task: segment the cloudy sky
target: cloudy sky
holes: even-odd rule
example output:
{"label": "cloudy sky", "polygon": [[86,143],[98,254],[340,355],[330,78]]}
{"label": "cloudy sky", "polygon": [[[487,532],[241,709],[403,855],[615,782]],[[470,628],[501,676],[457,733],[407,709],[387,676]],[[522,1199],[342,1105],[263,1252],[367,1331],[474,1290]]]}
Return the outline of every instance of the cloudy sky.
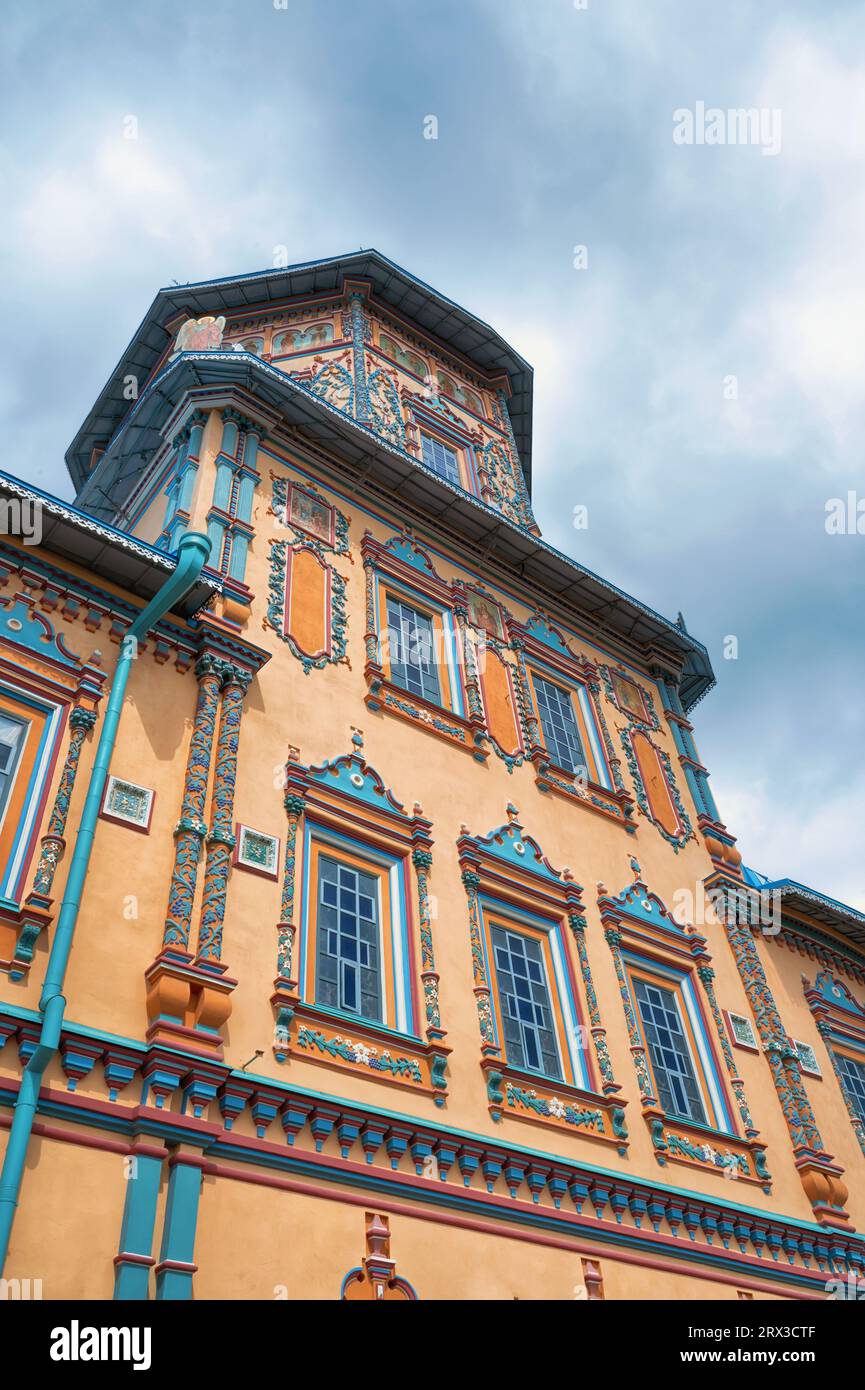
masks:
{"label": "cloudy sky", "polygon": [[[711,651],[719,685],[695,711],[698,740],[723,816],[751,864],[865,907],[863,586],[865,535],[826,535],[826,500],[865,490],[863,475],[865,323],[865,13],[857,0],[575,0],[154,0],[120,7],[111,0],[6,0],[3,17],[0,170],[4,321],[0,397],[6,468],[70,498],[62,453],[159,286],[269,267],[281,245],[298,261],[373,245],[497,327],[535,367],[535,510],[548,539],[669,616],[679,611]],[[780,112],[781,147],[674,143],[674,112],[699,104]],[[575,531],[570,520],[575,506],[588,506],[589,528]],[[437,117],[438,139],[424,139],[424,119]],[[738,639],[737,659],[723,657],[727,637]]]}

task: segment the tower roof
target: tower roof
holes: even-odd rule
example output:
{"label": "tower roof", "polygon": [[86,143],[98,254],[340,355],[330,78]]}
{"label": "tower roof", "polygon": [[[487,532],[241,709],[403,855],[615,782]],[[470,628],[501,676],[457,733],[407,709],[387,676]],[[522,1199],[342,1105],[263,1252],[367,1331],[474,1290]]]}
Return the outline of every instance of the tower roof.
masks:
{"label": "tower roof", "polygon": [[509,411],[526,482],[531,488],[531,444],[533,371],[527,362],[490,326],[374,249],[247,274],[161,288],[128,346],[66,452],[66,462],[77,492],[87,478],[93,449],[107,445],[133,404],[124,393],[125,378],[135,374],[143,384],[165,351],[168,339],[166,325],[184,312],[193,317],[220,314],[295,297],[342,290],[346,278],[369,280],[374,296],[485,373],[505,373],[510,385]]}

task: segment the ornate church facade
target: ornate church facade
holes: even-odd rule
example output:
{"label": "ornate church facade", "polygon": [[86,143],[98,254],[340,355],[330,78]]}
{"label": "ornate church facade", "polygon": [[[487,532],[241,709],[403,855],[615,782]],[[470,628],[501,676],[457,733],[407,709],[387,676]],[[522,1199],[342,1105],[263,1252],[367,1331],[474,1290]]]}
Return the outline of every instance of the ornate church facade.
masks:
{"label": "ornate church facade", "polygon": [[865,915],[787,878],[771,882],[746,868],[714,799],[690,715],[715,682],[708,653],[696,637],[544,542],[531,505],[532,370],[495,330],[376,251],[160,291],[66,455],[77,498],[71,505],[0,474],[0,503],[13,521],[0,539],[0,1242],[8,1288],[60,1299],[657,1299],[816,1298],[865,1274]]}

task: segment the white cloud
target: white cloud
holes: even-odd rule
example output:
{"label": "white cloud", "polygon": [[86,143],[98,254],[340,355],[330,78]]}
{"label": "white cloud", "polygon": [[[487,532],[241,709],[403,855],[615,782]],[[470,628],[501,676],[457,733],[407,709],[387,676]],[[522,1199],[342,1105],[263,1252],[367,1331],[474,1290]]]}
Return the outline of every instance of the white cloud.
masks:
{"label": "white cloud", "polygon": [[728,775],[712,778],[725,821],[736,836],[746,863],[773,879],[787,877],[865,912],[865,835],[862,828],[861,808],[865,803],[865,776],[859,775],[852,783],[827,793],[825,788],[810,801],[805,795],[791,804],[780,795],[778,785],[752,775],[733,780]]}

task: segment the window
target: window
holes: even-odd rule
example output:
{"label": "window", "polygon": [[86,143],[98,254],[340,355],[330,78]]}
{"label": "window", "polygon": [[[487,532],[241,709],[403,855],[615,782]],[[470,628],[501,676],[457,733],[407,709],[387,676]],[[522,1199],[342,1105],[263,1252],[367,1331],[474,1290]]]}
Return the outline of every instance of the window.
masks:
{"label": "window", "polygon": [[319,861],[319,889],[318,904],[316,1002],[376,1021],[381,1019],[378,888],[375,876],[322,855]]}
{"label": "window", "polygon": [[533,678],[541,725],[547,750],[553,760],[564,769],[576,772],[581,769],[588,769],[570,694],[535,673]]}
{"label": "window", "polygon": [[836,1053],[837,1061],[846,1089],[858,1118],[865,1124],[865,1065],[844,1053]]}
{"label": "window", "polygon": [[[0,696],[0,901],[18,901],[38,840],[38,835],[64,717],[64,706],[29,690],[20,690],[4,683]],[[22,613],[22,624],[32,622],[25,609]],[[7,666],[15,661],[11,649],[7,653]],[[37,641],[43,641],[43,630],[40,625]],[[29,663],[25,660],[18,663],[22,671]],[[13,626],[8,635],[11,642],[16,631]],[[31,670],[34,686],[40,682]]]}
{"label": "window", "polygon": [[388,637],[391,677],[394,682],[410,693],[435,703],[440,703],[440,689],[435,660],[432,621],[428,616],[417,611],[392,595],[387,596]]}
{"label": "window", "polygon": [[0,821],[4,816],[29,725],[27,721],[15,718],[4,712],[0,712]]}
{"label": "window", "polygon": [[426,466],[453,484],[460,485],[460,476],[456,452],[438,440],[427,434],[422,434],[423,461]]}
{"label": "window", "polygon": [[705,1124],[706,1118],[704,1106],[699,1091],[693,1062],[683,1028],[676,998],[671,991],[638,977],[635,981],[635,993],[644,1028],[660,1103],[667,1114]]}
{"label": "window", "polygon": [[556,1045],[549,990],[540,941],[493,925],[491,933],[508,1063],[553,1079],[561,1079],[561,1068]]}

